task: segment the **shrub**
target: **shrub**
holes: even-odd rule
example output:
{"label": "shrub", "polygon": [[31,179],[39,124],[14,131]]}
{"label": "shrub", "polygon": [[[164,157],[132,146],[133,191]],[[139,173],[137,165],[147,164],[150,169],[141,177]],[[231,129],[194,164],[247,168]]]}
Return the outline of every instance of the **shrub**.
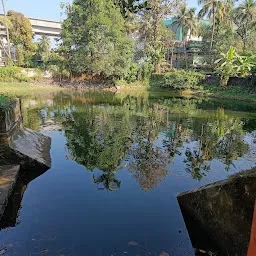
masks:
{"label": "shrub", "polygon": [[163,88],[182,89],[196,89],[205,78],[206,77],[202,74],[197,72],[185,70],[175,70],[172,72],[161,74],[153,74],[152,76],[152,80],[151,85],[152,85],[158,86]]}
{"label": "shrub", "polygon": [[0,82],[28,82],[30,79],[21,73],[22,68],[16,67],[11,66],[10,68],[9,66],[7,67],[0,68]]}
{"label": "shrub", "polygon": [[4,109],[8,109],[10,105],[11,102],[9,98],[3,95],[0,95],[0,108]]}
{"label": "shrub", "polygon": [[141,79],[144,81],[149,79],[154,69],[153,63],[152,65],[150,62],[143,62],[141,69]]}
{"label": "shrub", "polygon": [[132,83],[138,80],[139,68],[138,64],[136,63],[132,63],[129,70],[127,75],[126,75],[125,79],[128,83]]}
{"label": "shrub", "polygon": [[58,79],[60,81],[67,79],[69,79],[71,74],[70,74],[69,70],[67,70],[64,66],[58,65],[51,65],[49,66],[48,66],[47,70],[51,72],[52,72],[53,76],[53,78]]}

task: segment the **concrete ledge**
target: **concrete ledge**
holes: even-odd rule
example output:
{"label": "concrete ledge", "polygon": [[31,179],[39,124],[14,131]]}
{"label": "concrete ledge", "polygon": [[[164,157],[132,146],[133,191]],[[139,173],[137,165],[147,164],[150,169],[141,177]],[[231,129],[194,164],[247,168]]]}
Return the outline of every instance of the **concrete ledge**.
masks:
{"label": "concrete ledge", "polygon": [[5,166],[0,166],[0,218],[1,218],[7,205],[8,199],[11,194],[15,184],[18,177],[19,169],[20,171],[20,166],[18,165],[3,165]]}
{"label": "concrete ledge", "polygon": [[37,164],[47,167],[45,168],[50,168],[51,166],[50,148],[51,144],[51,138],[42,134],[38,133],[26,128],[23,128],[23,129],[13,135],[9,145],[12,152],[18,158],[25,161],[27,165],[29,164],[35,166]]}
{"label": "concrete ledge", "polygon": [[[198,224],[193,226],[199,226],[206,232],[213,242],[224,255],[241,256],[247,254],[247,249],[249,244],[254,207],[256,196],[256,168],[230,177],[229,179],[211,184],[197,189],[180,194],[177,198],[187,226],[188,226],[188,215]],[[192,231],[188,229],[188,232],[196,234],[196,230]]]}

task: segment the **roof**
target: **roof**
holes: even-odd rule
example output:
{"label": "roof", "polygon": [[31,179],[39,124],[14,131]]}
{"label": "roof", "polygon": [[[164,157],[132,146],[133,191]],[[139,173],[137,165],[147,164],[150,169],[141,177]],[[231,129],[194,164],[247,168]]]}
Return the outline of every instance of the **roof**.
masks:
{"label": "roof", "polygon": [[164,25],[168,28],[170,28],[175,34],[176,32],[176,40],[181,41],[183,40],[183,29],[181,28],[179,28],[176,26],[172,24],[175,22],[175,19],[169,19],[164,21]]}

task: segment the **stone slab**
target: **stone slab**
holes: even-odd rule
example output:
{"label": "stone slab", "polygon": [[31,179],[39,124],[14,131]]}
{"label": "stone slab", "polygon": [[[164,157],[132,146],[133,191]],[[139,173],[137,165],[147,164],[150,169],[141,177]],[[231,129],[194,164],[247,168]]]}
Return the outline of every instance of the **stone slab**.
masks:
{"label": "stone slab", "polygon": [[17,155],[17,157],[24,158],[26,159],[24,160],[30,159],[27,161],[38,163],[50,169],[51,165],[50,149],[51,145],[51,138],[40,133],[31,130],[26,128],[24,128],[14,134],[10,142],[10,148],[12,149],[13,153]]}
{"label": "stone slab", "polygon": [[20,166],[18,165],[2,165],[4,166],[0,166],[0,218],[1,218],[3,214],[9,198],[12,192],[18,176],[20,170]]}

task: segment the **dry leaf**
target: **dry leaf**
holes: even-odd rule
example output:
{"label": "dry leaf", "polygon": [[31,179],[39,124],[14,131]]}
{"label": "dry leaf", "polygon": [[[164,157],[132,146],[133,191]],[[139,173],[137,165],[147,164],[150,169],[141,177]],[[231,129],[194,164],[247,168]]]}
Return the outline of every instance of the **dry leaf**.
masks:
{"label": "dry leaf", "polygon": [[199,249],[199,253],[200,252],[205,254],[207,252],[201,249]]}
{"label": "dry leaf", "polygon": [[163,251],[160,255],[161,256],[169,256],[169,254]]}
{"label": "dry leaf", "polygon": [[6,252],[6,248],[0,250],[0,255],[2,255]]}
{"label": "dry leaf", "polygon": [[130,241],[128,244],[132,246],[137,246],[138,244],[138,243],[134,241]]}

